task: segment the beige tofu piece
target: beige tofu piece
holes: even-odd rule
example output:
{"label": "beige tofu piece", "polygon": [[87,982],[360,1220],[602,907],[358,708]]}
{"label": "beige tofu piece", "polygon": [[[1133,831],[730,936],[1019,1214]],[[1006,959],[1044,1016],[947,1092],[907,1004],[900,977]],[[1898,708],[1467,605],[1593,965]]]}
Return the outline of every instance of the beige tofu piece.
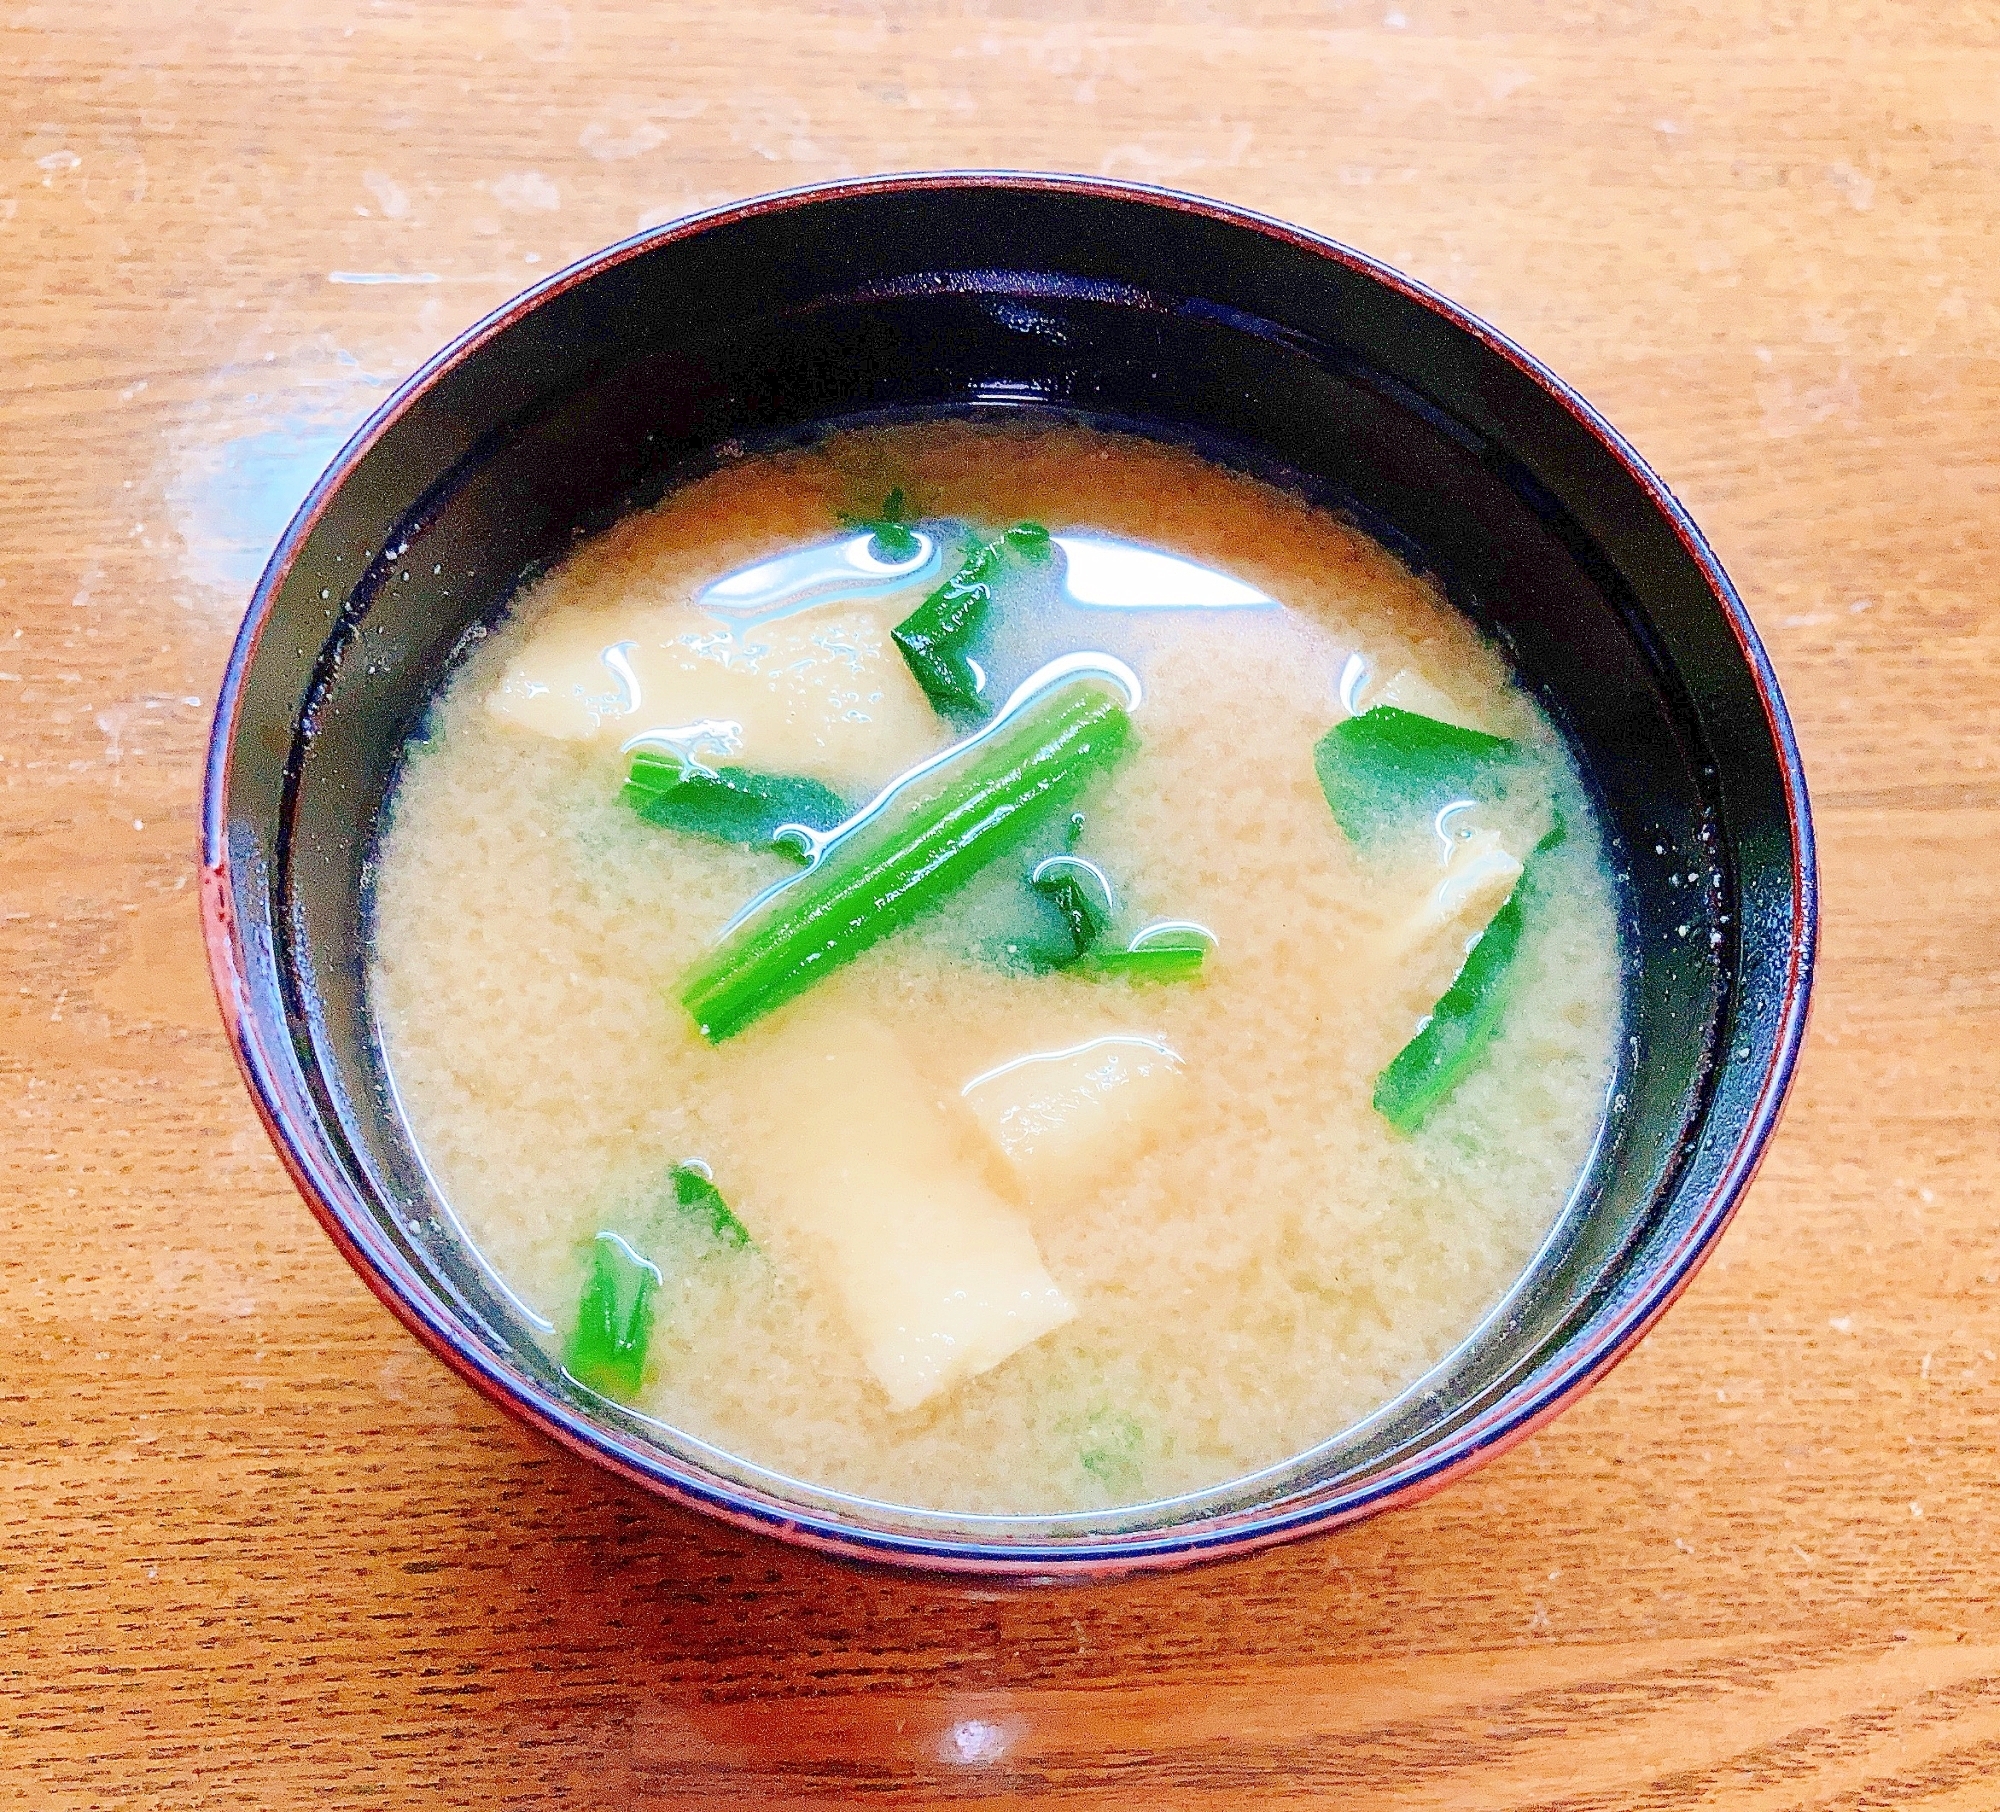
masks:
{"label": "beige tofu piece", "polygon": [[1075,1316],[1074,1306],[1047,1273],[1026,1220],[983,1182],[961,1148],[945,1106],[914,1069],[893,1035],[873,1021],[850,1021],[834,1032],[776,1040],[758,1059],[771,1107],[772,1140],[755,1157],[740,1208],[755,1238],[775,1220],[835,1292],[868,1366],[897,1410],[908,1410],[988,1369]]}
{"label": "beige tofu piece", "polygon": [[486,702],[495,716],[523,730],[557,738],[623,744],[642,734],[695,759],[815,777],[852,793],[868,793],[942,744],[939,719],[893,644],[891,608],[845,601],[805,610],[758,626],[733,626],[690,605],[640,605],[608,611],[559,610],[531,634]]}
{"label": "beige tofu piece", "polygon": [[1160,1040],[1133,1034],[1112,1034],[1067,1049],[1021,1057],[973,1079],[961,1092],[976,1119],[1031,1194],[1044,1197],[1093,1184],[1149,1146],[1169,1117],[1187,1079],[1181,1059]]}
{"label": "beige tofu piece", "polygon": [[1401,919],[1390,923],[1383,940],[1383,966],[1395,977],[1391,984],[1400,1002],[1426,1012],[1462,966],[1468,941],[1485,926],[1507,898],[1522,873],[1522,864],[1506,849],[1498,831],[1486,830],[1455,840],[1435,880]]}
{"label": "beige tofu piece", "polygon": [[1506,848],[1498,831],[1487,830],[1454,840],[1442,874],[1409,921],[1412,938],[1425,940],[1461,925],[1469,932],[1484,926],[1516,886],[1524,867]]}
{"label": "beige tofu piece", "polygon": [[1401,669],[1364,701],[1367,708],[1386,705],[1465,729],[1486,731],[1487,727],[1452,698],[1410,669]]}
{"label": "beige tofu piece", "polygon": [[[1407,913],[1389,926],[1383,942],[1385,958],[1407,966],[1411,986],[1430,987],[1432,964],[1420,959],[1450,950],[1449,973],[1455,974],[1465,955],[1463,943],[1484,926],[1504,902],[1522,873],[1522,863],[1506,848],[1498,831],[1486,829],[1464,836],[1454,835],[1434,879]],[[1401,669],[1367,699],[1368,707],[1384,703],[1459,727],[1492,733],[1471,713],[1411,669]]]}

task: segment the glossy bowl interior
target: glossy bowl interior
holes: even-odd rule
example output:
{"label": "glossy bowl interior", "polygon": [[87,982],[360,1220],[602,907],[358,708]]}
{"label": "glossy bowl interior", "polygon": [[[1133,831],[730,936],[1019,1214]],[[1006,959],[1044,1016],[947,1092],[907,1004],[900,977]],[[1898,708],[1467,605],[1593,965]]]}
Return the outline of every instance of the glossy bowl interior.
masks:
{"label": "glossy bowl interior", "polygon": [[[1381,265],[1288,227],[1194,198],[1077,179],[948,175],[860,182],[755,201],[646,234],[558,275],[483,323],[402,386],[321,479],[276,551],[251,606],[217,710],[204,817],[204,901],[217,991],[261,1111],[309,1203],[376,1293],[443,1359],[526,1420],[653,1490],[794,1540],[922,1565],[1046,1575],[1168,1565],[1277,1540],[1423,1494],[1523,1434],[1609,1367],[1682,1287],[1732,1210],[1777,1114],[1804,1024],[1814,925],[1814,876],[1803,778],[1776,685],[1739,600],[1687,516],[1625,444],[1563,385],[1487,327]],[[1628,924],[1627,1041],[1607,1129],[1587,1178],[1520,1286],[1458,1351],[1384,1412],[1271,1472],[1168,1504],[1043,1519],[948,1516],[874,1504],[781,1479],[577,1392],[544,1355],[429,1183],[384,1081],[363,967],[372,833],[400,750],[469,632],[500,614],[523,575],[741,446],[858,418],[1029,405],[1179,439],[1310,487],[1401,549],[1495,637],[1574,743],[1615,845]]]}

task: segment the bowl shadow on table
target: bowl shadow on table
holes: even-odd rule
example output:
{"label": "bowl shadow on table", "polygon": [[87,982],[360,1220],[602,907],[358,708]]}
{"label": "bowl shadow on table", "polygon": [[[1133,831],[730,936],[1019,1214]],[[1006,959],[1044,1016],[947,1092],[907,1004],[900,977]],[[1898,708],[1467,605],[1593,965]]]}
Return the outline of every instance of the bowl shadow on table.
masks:
{"label": "bowl shadow on table", "polygon": [[461,1498],[409,1569],[441,1622],[439,1663],[486,1679],[488,1718],[499,1712],[555,1782],[600,1789],[621,1804],[696,1803],[725,1792],[764,1804],[825,1803],[854,1794],[920,1803],[1113,1786],[1215,1790],[1320,1774],[1327,1786],[1374,1777],[1347,1745],[1455,1770],[1461,1762],[1437,1716],[1571,1684],[1602,1661],[1585,1648],[1552,1669],[1509,1653],[1522,1609],[1493,1583],[1545,1562],[1546,1530],[1488,1527],[1479,1483],[1452,1496],[1483,1528],[1440,1542],[1431,1506],[1243,1559],[1107,1584],[1043,1586],[933,1577],[813,1555],[661,1503],[493,1416],[449,1493]]}
{"label": "bowl shadow on table", "polygon": [[436,1450],[445,1475],[411,1481],[434,1531],[393,1591],[426,1632],[407,1719],[435,1765],[505,1783],[517,1803],[547,1804],[570,1792],[618,1807],[1062,1800],[1151,1806],[1299,1802],[1506,1812],[1596,1812],[1636,1804],[1795,1804],[1803,1776],[1882,1782],[1986,1769],[2000,1687],[2000,1647],[1944,1632],[1827,1627],[1786,1613],[1796,1594],[1715,1576],[1690,1594],[1686,1557],[1649,1515],[1673,1470],[1676,1439],[1546,1437],[1432,1502],[1264,1553],[1171,1575],[1056,1588],[948,1580],[821,1557],[658,1503],[462,1398],[459,1440]]}

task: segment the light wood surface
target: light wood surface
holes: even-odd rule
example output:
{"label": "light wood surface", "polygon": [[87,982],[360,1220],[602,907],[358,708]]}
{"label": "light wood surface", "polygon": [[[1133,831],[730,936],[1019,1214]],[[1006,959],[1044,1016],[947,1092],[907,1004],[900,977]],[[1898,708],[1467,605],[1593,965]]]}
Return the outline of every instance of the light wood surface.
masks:
{"label": "light wood surface", "polygon": [[[12,0],[0,8],[0,1755],[0,1806],[161,1807],[937,1804],[1088,1800],[1104,1807],[1952,1809],[2000,1806],[2000,1616],[1994,1607],[2000,1038],[1995,507],[2000,498],[1999,11],[1960,0],[772,0],[771,4]],[[945,165],[1065,167],[1193,186],[1339,235],[1446,289],[1542,354],[1608,411],[1691,504],[1752,603],[1796,712],[1819,808],[1827,912],[1816,1026],[1787,1123],[1735,1227],[1684,1302],[1609,1383],[1509,1458],[1415,1510],[1231,1567],[1111,1589],[990,1592],[835,1566],[668,1512],[522,1435],[403,1337],[320,1235],[267,1149],[216,1024],[193,930],[198,765],[220,665],[261,556],[324,457],[401,373],[526,281],[601,243],[703,203],[844,172]]]}

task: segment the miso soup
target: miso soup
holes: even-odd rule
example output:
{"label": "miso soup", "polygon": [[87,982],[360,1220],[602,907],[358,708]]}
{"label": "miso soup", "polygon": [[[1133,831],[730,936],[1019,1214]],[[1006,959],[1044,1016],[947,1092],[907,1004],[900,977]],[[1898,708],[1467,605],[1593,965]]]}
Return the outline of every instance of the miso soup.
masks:
{"label": "miso soup", "polygon": [[1614,892],[1599,822],[1558,734],[1475,628],[1384,546],[1305,497],[1150,439],[1037,418],[870,428],[731,462],[595,538],[530,586],[449,677],[403,765],[379,839],[370,984],[384,1055],[415,1141],[469,1240],[581,1387],[790,1478],[918,1508],[1040,1514],[1141,1502],[1239,1478],[1338,1435],[1397,1397],[1462,1342],[1507,1294],[1573,1192],[1600,1133],[1618,1031],[1621,962]]}

